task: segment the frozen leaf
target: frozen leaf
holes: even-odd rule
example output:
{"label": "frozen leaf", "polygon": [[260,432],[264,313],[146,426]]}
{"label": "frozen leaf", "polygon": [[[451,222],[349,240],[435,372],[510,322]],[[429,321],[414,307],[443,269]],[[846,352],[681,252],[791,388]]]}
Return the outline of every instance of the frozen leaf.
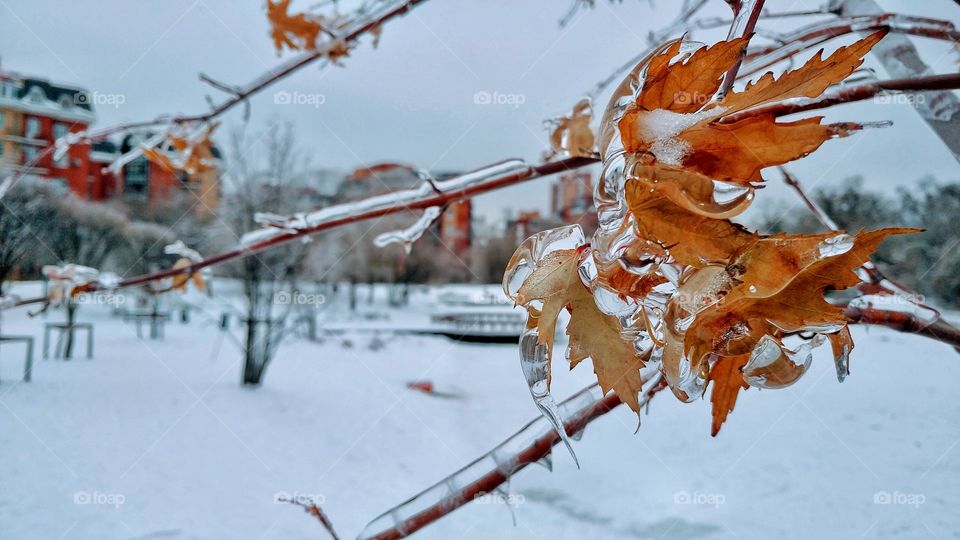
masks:
{"label": "frozen leaf", "polygon": [[[195,287],[199,290],[203,290],[205,285],[204,280],[200,272],[194,272],[190,273],[184,273],[173,276],[170,288],[172,290],[185,291],[188,283],[192,281]],[[195,263],[188,258],[184,257],[177,260],[172,269],[178,269],[187,268]]]}
{"label": "frozen leaf", "polygon": [[640,410],[638,395],[643,387],[639,371],[644,365],[643,359],[637,355],[631,343],[622,339],[616,319],[599,311],[590,292],[581,282],[577,270],[583,250],[558,250],[546,255],[522,285],[517,296],[517,303],[526,306],[535,300],[542,302],[537,324],[540,343],[546,346],[551,355],[557,319],[561,310],[567,308],[571,314],[568,329],[571,368],[587,357],[592,359],[599,384],[604,392],[614,390],[623,402],[627,404],[636,412]]}
{"label": "frozen leaf", "polygon": [[620,118],[619,128],[625,149],[630,153],[644,155],[654,163],[677,167],[702,174],[713,179],[751,185],[762,181],[761,169],[789,162],[809,154],[830,138],[847,135],[852,126],[843,124],[823,125],[819,117],[779,123],[774,115],[759,115],[729,124],[721,123],[724,117],[744,110],[773,102],[806,97],[817,97],[827,88],[842,81],[862,63],[862,58],[886,33],[878,32],[848,47],[842,47],[824,60],[820,52],[803,66],[775,78],[770,72],[740,92],[731,92],[717,102],[715,96],[724,72],[741,53],[747,42],[743,38],[696,50],[686,59],[674,60],[682,48],[679,40],[650,60],[646,79],[634,105]]}
{"label": "frozen leaf", "polygon": [[[662,189],[663,182],[658,182],[656,178],[640,177],[628,182],[626,193],[627,204],[634,217],[640,238],[655,241],[666,247],[671,255],[682,264],[701,267],[711,261],[727,261],[746,244],[754,241],[758,237],[741,226],[726,219],[715,219],[692,211],[673,202],[672,197]],[[713,188],[711,183],[693,182],[683,188],[687,196],[699,201],[712,196]]]}
{"label": "frozen leaf", "polygon": [[729,413],[733,412],[740,390],[749,388],[743,377],[742,369],[749,359],[749,354],[740,356],[720,357],[710,369],[709,379],[713,384],[711,393],[712,413],[712,422],[711,435],[716,436]]}
{"label": "frozen leaf", "polygon": [[590,124],[592,116],[592,106],[589,98],[584,98],[575,105],[570,115],[554,119],[547,123],[553,126],[550,135],[551,149],[554,154],[568,156],[589,156],[594,154],[595,137]]}
{"label": "frozen leaf", "polygon": [[736,356],[752,353],[762,337],[807,331],[832,332],[840,331],[847,322],[842,309],[827,302],[824,297],[826,290],[841,290],[857,284],[861,280],[855,272],[869,257],[883,239],[890,235],[917,232],[917,229],[884,229],[857,234],[846,252],[823,257],[820,253],[820,243],[838,233],[793,236],[781,235],[760,239],[731,261],[725,270],[737,284],[718,301],[699,313],[685,335],[685,350],[691,359],[698,359],[712,353]]}
{"label": "frozen leaf", "polygon": [[293,15],[288,14],[288,10],[291,0],[279,0],[275,2],[267,0],[267,16],[271,26],[271,36],[279,54],[285,46],[291,50],[314,50],[319,33],[323,30],[323,23],[304,13]]}

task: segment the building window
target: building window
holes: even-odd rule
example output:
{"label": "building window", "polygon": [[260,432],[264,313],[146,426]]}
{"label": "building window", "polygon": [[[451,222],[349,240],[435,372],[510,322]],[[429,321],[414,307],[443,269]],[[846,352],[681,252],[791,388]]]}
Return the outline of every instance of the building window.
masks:
{"label": "building window", "polygon": [[124,191],[125,195],[146,197],[149,179],[149,163],[147,159],[141,156],[127,164],[124,168]]}
{"label": "building window", "polygon": [[[66,136],[68,132],[68,125],[59,122],[54,124],[53,128],[54,140],[62,138]],[[55,160],[55,166],[61,168],[67,167],[69,163],[69,152],[65,152]]]}
{"label": "building window", "polygon": [[5,81],[0,83],[0,97],[7,98],[12,98],[14,93],[14,89],[12,83]]}
{"label": "building window", "polygon": [[4,131],[5,130],[6,120],[5,115],[5,111],[0,110],[0,131]]}
{"label": "building window", "polygon": [[24,164],[27,165],[33,166],[35,165],[34,161],[37,157],[38,153],[38,149],[33,146],[25,145],[23,148],[23,156]]}
{"label": "building window", "polygon": [[40,135],[41,124],[39,119],[31,117],[27,119],[25,127],[25,131],[24,136],[27,138],[36,138]]}

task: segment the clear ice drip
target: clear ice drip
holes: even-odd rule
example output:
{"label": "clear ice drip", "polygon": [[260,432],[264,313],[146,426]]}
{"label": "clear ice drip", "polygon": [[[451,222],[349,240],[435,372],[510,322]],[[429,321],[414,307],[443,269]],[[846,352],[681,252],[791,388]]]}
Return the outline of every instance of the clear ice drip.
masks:
{"label": "clear ice drip", "polygon": [[[454,508],[470,502],[462,490],[494,472],[507,477],[531,463],[519,463],[517,456],[554,431],[553,426],[542,416],[531,421],[490,451],[402,503],[388,510],[370,522],[358,536],[358,540],[368,540],[387,530],[395,529],[412,533],[409,520],[421,513],[438,505]],[[563,422],[570,422],[603,397],[597,385],[592,385],[560,403],[558,407],[558,413]],[[550,469],[549,453],[537,462]]]}
{"label": "clear ice drip", "polygon": [[539,343],[539,335],[536,328],[529,328],[521,336],[519,344],[520,364],[531,395],[534,401],[544,418],[546,418],[560,436],[579,469],[580,465],[564,426],[563,421],[556,403],[548,388],[548,380],[550,365],[550,359],[547,353],[547,346]]}
{"label": "clear ice drip", "polygon": [[384,247],[392,243],[398,243],[402,245],[406,253],[410,253],[413,245],[428,229],[440,215],[442,211],[440,207],[434,206],[426,208],[415,223],[404,229],[392,231],[380,234],[374,240],[374,244],[378,247]]}
{"label": "clear ice drip", "polygon": [[[549,348],[553,344],[541,344],[539,335],[536,328],[529,328],[521,335],[519,343],[520,365],[533,400],[545,419],[551,424],[562,439],[579,468],[579,463],[565,429],[554,399],[549,391],[549,375],[550,365]],[[543,258],[556,251],[576,249],[583,245],[585,241],[581,228],[577,225],[572,225],[538,233],[525,240],[517,249],[506,268],[502,284],[504,292],[514,301],[518,301],[519,290]]]}

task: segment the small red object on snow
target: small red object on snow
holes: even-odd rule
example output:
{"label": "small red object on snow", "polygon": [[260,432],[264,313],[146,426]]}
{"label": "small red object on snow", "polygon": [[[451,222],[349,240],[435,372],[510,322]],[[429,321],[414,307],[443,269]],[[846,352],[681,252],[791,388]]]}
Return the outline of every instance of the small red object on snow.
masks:
{"label": "small red object on snow", "polygon": [[407,387],[411,389],[421,391],[425,393],[433,393],[434,389],[432,381],[411,381],[407,383]]}

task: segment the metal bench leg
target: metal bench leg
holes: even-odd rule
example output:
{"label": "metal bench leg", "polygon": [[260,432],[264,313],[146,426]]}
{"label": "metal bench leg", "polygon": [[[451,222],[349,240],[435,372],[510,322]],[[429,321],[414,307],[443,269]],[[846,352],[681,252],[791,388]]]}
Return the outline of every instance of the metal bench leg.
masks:
{"label": "metal bench leg", "polygon": [[92,326],[87,328],[87,358],[92,360],[93,348],[93,331]]}
{"label": "metal bench leg", "polygon": [[25,382],[30,382],[32,374],[33,352],[33,340],[32,338],[26,342],[26,360],[24,373],[23,380]]}
{"label": "metal bench leg", "polygon": [[50,327],[44,327],[43,348],[43,359],[49,359],[49,353],[48,349],[49,343],[49,335]]}

